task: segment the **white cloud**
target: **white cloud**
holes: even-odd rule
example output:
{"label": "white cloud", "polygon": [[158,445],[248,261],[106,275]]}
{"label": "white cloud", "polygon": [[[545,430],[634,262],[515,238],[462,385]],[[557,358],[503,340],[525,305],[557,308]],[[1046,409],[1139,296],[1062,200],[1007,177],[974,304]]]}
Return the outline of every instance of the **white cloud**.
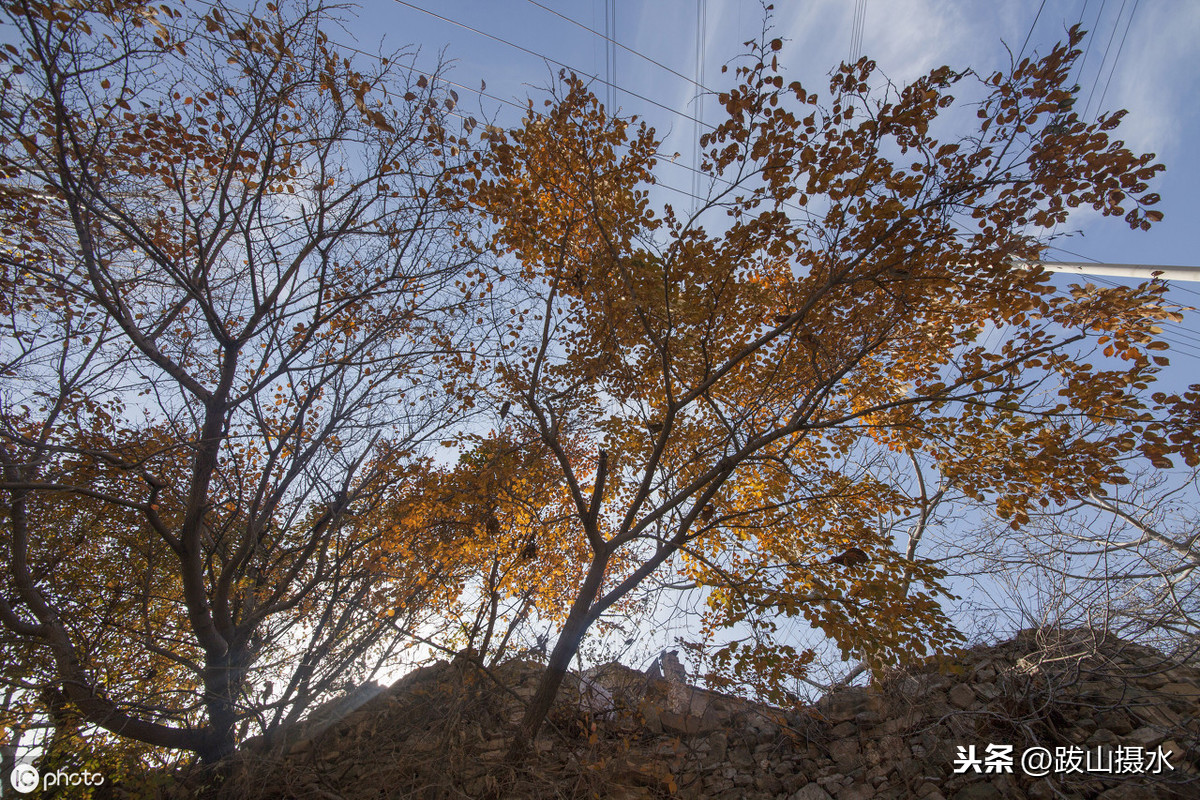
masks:
{"label": "white cloud", "polygon": [[[1146,4],[1138,5],[1140,12],[1131,26],[1104,103],[1106,110],[1122,108],[1130,111],[1120,130],[1120,135],[1133,148],[1157,153],[1160,158],[1174,156],[1184,144],[1189,150],[1193,145],[1183,140],[1188,120],[1194,127],[1197,115],[1195,101],[1200,82],[1196,68],[1200,38],[1200,4],[1188,3]],[[1121,37],[1119,31],[1109,60],[1100,78],[1093,108],[1098,105]]]}

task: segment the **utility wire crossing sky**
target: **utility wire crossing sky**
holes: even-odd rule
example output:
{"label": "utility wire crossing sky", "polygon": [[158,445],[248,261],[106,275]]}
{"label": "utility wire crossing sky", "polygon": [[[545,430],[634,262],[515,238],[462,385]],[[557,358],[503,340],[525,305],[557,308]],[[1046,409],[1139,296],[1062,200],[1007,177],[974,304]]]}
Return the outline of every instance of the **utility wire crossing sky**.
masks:
{"label": "utility wire crossing sky", "polygon": [[[1135,150],[1154,152],[1168,168],[1159,180],[1164,220],[1148,233],[1130,231],[1118,221],[1083,212],[1056,234],[1045,260],[1073,264],[1055,281],[1078,282],[1086,263],[1165,265],[1172,300],[1187,308],[1200,297],[1194,285],[1196,267],[1194,186],[1200,185],[1200,158],[1188,144],[1200,138],[1200,83],[1193,65],[1200,59],[1200,4],[1148,4],[1094,0],[945,5],[926,0],[778,3],[770,21],[773,35],[786,39],[780,58],[790,78],[817,87],[840,61],[865,56],[877,60],[882,74],[899,85],[942,64],[988,73],[1020,58],[1048,51],[1076,23],[1090,31],[1075,73],[1086,115],[1126,108],[1131,111],[1118,133]],[[698,134],[713,128],[716,92],[729,80],[719,69],[745,51],[744,42],[760,37],[764,20],[761,5],[749,0],[659,0],[655,2],[500,0],[488,4],[467,0],[372,0],[347,27],[351,45],[363,52],[420,46],[419,67],[433,71],[433,52],[453,63],[451,86],[478,94],[481,114],[499,124],[514,124],[559,70],[573,71],[590,81],[606,105],[623,115],[636,114],[665,133],[664,150],[686,154],[664,163],[658,183],[687,211],[703,198],[706,177],[698,171]],[[1200,366],[1200,321],[1190,312],[1183,323],[1166,333],[1175,351],[1178,383],[1187,382]],[[1102,285],[1131,284],[1150,276],[1125,274],[1129,269],[1088,270],[1085,279]]]}

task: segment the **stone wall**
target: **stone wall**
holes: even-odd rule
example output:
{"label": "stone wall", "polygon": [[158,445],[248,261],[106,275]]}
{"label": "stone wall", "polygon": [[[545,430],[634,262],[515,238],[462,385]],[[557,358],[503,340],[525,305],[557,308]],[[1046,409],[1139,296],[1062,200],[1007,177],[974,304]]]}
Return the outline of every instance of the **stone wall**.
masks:
{"label": "stone wall", "polygon": [[[1200,670],[1170,662],[1152,650],[1079,632],[1050,636],[1030,632],[998,646],[976,648],[956,662],[890,674],[872,686],[839,690],[811,706],[784,711],[693,687],[674,670],[648,675],[614,663],[569,680],[529,763],[517,767],[506,762],[507,736],[539,680],[540,664],[514,661],[489,674],[463,660],[419,669],[327,729],[274,748],[247,749],[215,778],[210,774],[174,788],[174,796],[222,798],[328,797],[529,798],[724,798],[742,800],[864,800],[868,798],[923,798],[927,800],[1200,798]],[[1034,748],[1045,748],[1052,761],[1045,776],[1022,759]]]}
{"label": "stone wall", "polygon": [[1170,662],[1151,650],[1078,632],[1048,637],[1031,632],[1000,646],[974,649],[946,670],[933,667],[890,675],[874,686],[837,691],[806,710],[780,712],[696,691],[689,709],[667,702],[667,711],[646,716],[648,725],[678,738],[680,744],[670,761],[682,797],[808,800],[864,800],[868,798],[925,798],[929,800],[988,800],[992,798],[1103,798],[1107,800],[1200,796],[1200,671]]}

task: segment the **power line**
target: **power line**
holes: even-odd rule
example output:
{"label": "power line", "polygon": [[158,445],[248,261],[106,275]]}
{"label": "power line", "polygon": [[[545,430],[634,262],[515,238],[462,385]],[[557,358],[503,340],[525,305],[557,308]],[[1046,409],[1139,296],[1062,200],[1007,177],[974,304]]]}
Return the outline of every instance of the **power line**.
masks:
{"label": "power line", "polygon": [[[701,87],[704,82],[704,65],[706,53],[707,27],[707,0],[697,0],[696,40],[695,51],[695,70],[696,80],[692,82]],[[702,94],[697,99],[695,116],[699,122],[694,126],[693,145],[693,166],[695,170],[692,175],[692,196],[698,196],[699,190],[701,157],[700,138],[701,134],[700,129],[703,124],[703,115],[704,99]],[[697,210],[693,206],[693,213]]]}
{"label": "power line", "polygon": [[[606,41],[610,32],[611,21],[609,11],[611,0],[603,0],[603,14],[604,28],[606,33],[605,37]],[[611,75],[611,48],[605,43],[604,50],[604,73],[607,78]],[[606,87],[606,92],[605,101],[610,105],[609,98],[611,91],[611,87]]]}
{"label": "power line", "polygon": [[[653,185],[658,186],[692,199],[694,201],[702,202],[708,199],[699,195],[697,183],[699,177],[707,177],[711,179],[716,180],[724,184],[728,187],[732,187],[738,185],[733,181],[716,176],[710,175],[699,168],[698,164],[690,165],[671,160],[673,161],[666,162],[688,170],[693,173],[692,180],[692,191],[683,190],[661,181],[656,180]],[[483,91],[464,86],[447,80],[446,82],[464,89],[468,91],[473,91],[479,94],[526,111],[531,111],[544,119],[546,115],[531,109],[531,107],[522,106],[512,101],[504,100],[489,94]],[[534,53],[527,48],[524,48],[509,41],[481,31],[451,20],[446,20],[452,23],[468,29],[485,36],[509,45],[525,52]],[[703,6],[705,0],[698,0],[702,4],[701,17],[698,21],[698,39],[701,44],[704,40],[704,31],[706,27],[706,20],[703,19],[703,15],[706,10]],[[615,88],[637,97],[648,101],[661,108],[666,108],[664,105],[643,97],[634,92],[630,92],[614,82],[607,82],[611,88]],[[699,126],[711,128],[712,126],[705,125],[702,118],[702,111],[700,116],[696,117],[692,117],[672,109],[667,109],[677,114],[686,118],[690,119]],[[412,5],[404,0],[393,0],[396,2],[423,11],[441,19],[447,19],[441,16]],[[1185,287],[1173,287],[1190,293],[1200,295],[1200,292],[1196,292]],[[703,88],[702,71],[700,80],[689,81],[692,83]],[[547,57],[541,56],[547,60],[569,69],[570,67]],[[1079,256],[1085,259],[1097,263],[1101,263],[1096,259],[1086,256]],[[702,69],[703,60],[702,55],[698,63],[698,68]],[[1070,251],[1060,247],[1055,249],[1070,253],[1073,251]],[[798,210],[803,210],[793,204],[786,204]],[[618,44],[609,37],[604,37],[607,41]],[[363,53],[363,51],[352,48],[347,48],[356,52]],[[578,23],[574,23],[590,31],[591,29]],[[534,4],[544,8],[534,0],[529,0]],[[865,4],[866,0],[859,0],[863,5],[865,11]],[[623,48],[632,51],[637,55],[637,51],[627,48]],[[1134,11],[1136,11],[1136,3],[1141,0],[1135,0],[1135,7]],[[1128,24],[1127,22],[1126,35],[1128,31]],[[1035,17],[1034,25],[1038,19]],[[1123,47],[1124,38],[1121,43]],[[1030,34],[1032,33],[1032,25],[1031,27]],[[1118,50],[1118,59],[1120,54]],[[1131,20],[1133,15],[1131,12]],[[570,21],[574,21],[564,17]],[[860,25],[860,33],[861,31],[861,23]]]}
{"label": "power line", "polygon": [[1126,39],[1128,35],[1132,22],[1140,4],[1140,0],[1135,0],[1134,4],[1129,17],[1126,22],[1125,30],[1113,62],[1109,75],[1097,106],[1098,112],[1103,108],[1104,100],[1120,59]]}
{"label": "power line", "polygon": [[[695,166],[672,160],[667,162],[688,170],[693,173],[693,191],[683,190],[661,181],[655,180],[653,186],[659,186],[668,190],[688,197],[695,201],[705,201],[709,199],[699,196],[695,176],[706,177],[724,184],[728,187],[738,186],[737,182],[707,173]],[[537,56],[556,64],[566,69],[571,69],[570,66],[556,61],[529,49],[516,44],[497,36],[485,32],[460,22],[452,20],[402,0],[393,0],[397,3],[432,16],[439,19],[471,31],[490,39],[503,43],[527,53]],[[405,67],[410,72],[414,72],[441,81],[446,84],[486,97],[500,103],[518,108],[525,112],[531,113],[546,119],[546,115],[533,109],[532,106],[527,106],[490,94],[482,87],[478,89],[440,77],[436,77],[431,74],[422,72],[414,67]],[[614,82],[602,81],[604,83],[639,98],[691,120],[699,125],[703,125],[709,128],[713,127],[704,124],[702,119],[691,117],[683,113],[669,109],[665,106],[621,87]],[[337,46],[348,51],[376,60],[385,61],[381,56],[364,51],[358,48],[333,42]],[[1051,246],[1055,249],[1060,250],[1096,263],[1101,263],[1096,259],[1079,254],[1058,246]],[[1183,287],[1179,287],[1172,284],[1173,288],[1199,295],[1200,293]],[[785,204],[799,211],[804,210],[791,203]],[[688,81],[694,84],[702,87],[703,81]],[[451,112],[454,116],[467,121],[462,115]],[[573,23],[590,31],[591,29],[579,23]],[[530,0],[533,4],[544,8],[540,3]],[[860,0],[864,11],[866,0]],[[605,37],[607,41],[612,41],[611,37]],[[1135,0],[1135,12],[1136,4],[1139,0]],[[212,5],[206,1],[205,5]],[[630,48],[623,48],[635,52]],[[563,16],[553,11],[558,16]],[[1127,24],[1126,34],[1129,29]],[[614,41],[613,44],[620,44]],[[1132,12],[1130,17],[1132,20]]]}
{"label": "power line", "polygon": [[568,16],[535,0],[526,0],[531,4],[548,12],[598,37],[610,45],[617,47],[695,86],[703,91],[712,93],[713,91],[700,82],[643,53],[620,42]]}
{"label": "power line", "polygon": [[[592,79],[599,80],[608,88],[611,108],[613,102],[611,93],[615,90],[620,90],[660,108],[690,120],[696,125],[698,131],[701,127],[711,129],[712,127],[704,123],[702,117],[702,111],[698,111],[697,116],[691,116],[619,86],[613,78],[612,71],[615,67],[615,45],[635,54],[671,72],[676,72],[628,47],[621,45],[611,36],[603,35],[606,45],[606,68],[610,70],[608,80],[601,80],[598,76],[589,75]],[[404,0],[392,0],[399,4],[416,10],[498,42],[543,59],[562,68],[578,72],[568,65],[498,36],[494,35],[420,7]],[[691,84],[703,89],[704,85],[702,70],[706,22],[705,15],[706,9],[704,0],[698,0],[699,4],[697,24],[697,79],[688,79],[684,76]],[[694,202],[704,202],[708,198],[701,197],[698,193],[697,181],[700,176],[713,177],[699,169],[698,164],[689,165],[675,162],[669,162],[693,172],[693,191],[680,189],[664,182],[655,181],[654,186],[658,186],[681,195],[690,199]],[[856,16],[852,41],[853,53],[855,62],[861,47],[862,35],[865,23],[865,8],[866,0],[856,0]],[[1189,342],[1177,339],[1174,335],[1165,335],[1161,338],[1176,345],[1178,353],[1188,357],[1200,357],[1200,351],[1193,347]],[[445,83],[456,86],[468,91],[473,91],[481,95],[526,111],[531,109],[511,101],[505,100],[487,93],[481,89],[475,89],[443,79]],[[1140,0],[1135,0],[1135,6],[1126,25],[1126,30],[1121,42],[1109,77],[1110,81],[1120,55],[1134,13]],[[606,26],[609,26],[611,31],[615,32],[615,10],[610,4],[606,9]],[[1045,4],[1044,0],[1026,37],[1026,46]],[[599,36],[595,31],[550,9],[545,9]],[[1117,28],[1119,22],[1114,24],[1113,36],[1110,37],[1109,48],[1106,48],[1105,55],[1102,59],[1101,72]],[[356,48],[349,47],[345,49],[371,57],[378,58]],[[1102,284],[1118,287],[1117,283],[1102,279],[1095,279]],[[734,182],[724,179],[716,178],[728,186],[735,186]],[[534,0],[528,0],[535,5],[546,8]],[[538,111],[532,111],[540,117],[546,117]],[[1098,261],[1086,256],[1079,256],[1091,261]],[[1186,291],[1192,292],[1184,287],[1176,287]],[[1072,252],[1061,248],[1056,248],[1065,252]],[[616,0],[605,0],[614,4]],[[1101,103],[1103,102],[1104,92],[1101,96]],[[1117,14],[1119,20],[1121,12]],[[1093,92],[1097,86],[1093,85]]]}
{"label": "power line", "polygon": [[859,18],[855,58],[856,63],[861,58],[865,32],[865,23],[868,4],[868,0],[862,0],[862,10]]}
{"label": "power line", "polygon": [[[515,108],[523,112],[531,113],[542,119],[548,119],[548,115],[529,106],[491,94],[484,88],[477,88],[465,85],[434,74],[425,72],[413,66],[408,66],[374,53],[330,39],[330,43],[342,50],[380,62],[387,62],[396,65],[412,74],[420,75],[432,80],[440,81],[445,84]],[[680,168],[700,173],[704,177],[719,181],[730,187],[737,185],[734,181],[711,175],[690,165],[674,160],[670,160],[662,163],[675,165]],[[656,179],[652,185],[666,189],[699,201],[707,201],[708,198],[699,196]],[[465,122],[470,121],[459,112],[451,111],[451,115]],[[203,4],[212,7],[217,7],[207,0],[198,0]],[[226,13],[233,13],[226,9]],[[623,91],[628,91],[618,86]]]}
{"label": "power line", "polygon": [[705,125],[693,116],[666,105],[608,80],[587,72],[496,35],[484,31],[404,0],[391,0],[393,2],[497,42],[535,57],[624,93],[684,119],[697,123],[708,129],[713,129],[712,125]]}
{"label": "power line", "polygon": [[1084,17],[1086,13],[1086,9],[1090,3],[1090,0],[1084,0],[1083,6],[1082,6],[1079,17],[1076,24],[1081,25]]}
{"label": "power line", "polygon": [[[406,66],[394,60],[330,39],[330,43],[342,50],[380,62],[395,64],[411,74],[416,74],[445,84],[515,108],[523,112],[531,113],[542,119],[548,119],[547,115],[529,106],[491,94],[483,88],[474,88],[419,69],[414,66]],[[671,185],[656,179],[652,185],[666,189],[697,201],[707,201],[708,199]],[[456,111],[449,111],[450,115],[464,122],[472,121]],[[720,181],[731,187],[736,184],[732,181],[703,173],[702,174]],[[690,170],[696,170],[692,166],[674,161],[665,162]],[[209,0],[198,0],[212,9],[218,7]],[[226,9],[222,9],[226,13],[236,13]]]}
{"label": "power line", "polygon": [[863,0],[854,0],[854,16],[850,24],[850,60],[851,64],[857,64],[858,60],[858,20],[863,18]]}
{"label": "power line", "polygon": [[1200,336],[1186,330],[1171,329],[1171,335],[1178,337],[1182,340],[1190,343],[1194,345],[1200,346]]}
{"label": "power line", "polygon": [[616,108],[616,102],[614,90],[616,75],[616,52],[611,43],[615,41],[616,31],[616,0],[606,0],[606,17],[605,21],[606,31],[606,76],[609,80],[606,88],[607,104],[610,115]]}
{"label": "power line", "polygon": [[856,0],[854,14],[852,19],[849,61],[852,64],[857,63],[861,54],[862,39],[865,22],[866,4],[866,0]]}
{"label": "power line", "polygon": [[1032,23],[1031,24],[1021,48],[1016,59],[1017,63],[1020,63],[1021,59],[1033,33],[1037,23],[1045,6],[1046,0],[1042,0],[1038,10]]}
{"label": "power line", "polygon": [[1128,0],[1122,0],[1122,4],[1120,8],[1106,47],[1091,90],[1084,108],[1083,116],[1086,118],[1091,105],[1091,101],[1103,73],[1103,69],[1105,64],[1119,25],[1120,19]]}
{"label": "power line", "polygon": [[[1107,3],[1107,0],[1102,0],[1098,14],[1094,23],[1088,30],[1087,41],[1083,54],[1077,65],[1076,84],[1081,85],[1085,66],[1089,55],[1092,43],[1095,38],[1093,29],[1098,25],[1101,16]],[[1086,0],[1076,25],[1082,26],[1087,7],[1091,0]]]}
{"label": "power line", "polygon": [[855,0],[854,7],[852,14],[850,29],[850,36],[849,49],[847,55],[847,63],[854,63],[855,37],[858,17],[860,8],[861,0]]}
{"label": "power line", "polygon": [[[1200,337],[1197,337],[1189,331],[1177,330],[1172,330],[1171,334],[1161,334],[1163,339],[1176,345],[1180,348],[1179,352],[1192,357],[1200,358],[1200,351],[1191,345],[1191,341],[1200,341]],[[1113,289],[1123,285],[1109,279],[1089,274],[1088,278]],[[1059,246],[1051,246],[1052,249],[1058,250],[1098,264],[1103,262],[1089,256],[1083,255]],[[1171,290],[1177,289],[1194,294],[1200,293],[1171,283]]]}
{"label": "power line", "polygon": [[[1176,336],[1184,332],[1173,330],[1171,334],[1163,333],[1158,335],[1160,338],[1174,345],[1178,352],[1190,357],[1200,359],[1200,350],[1189,342]],[[1091,276],[1098,283],[1113,288],[1120,288],[1122,284],[1107,279]]]}

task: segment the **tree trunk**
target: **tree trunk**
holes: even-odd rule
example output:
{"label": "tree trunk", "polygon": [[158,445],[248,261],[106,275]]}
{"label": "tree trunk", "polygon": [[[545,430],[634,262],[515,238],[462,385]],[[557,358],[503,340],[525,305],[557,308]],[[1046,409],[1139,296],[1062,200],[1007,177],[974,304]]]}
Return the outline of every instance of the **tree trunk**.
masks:
{"label": "tree trunk", "polygon": [[224,656],[210,664],[205,677],[205,686],[207,697],[208,724],[204,736],[203,746],[197,751],[203,763],[213,763],[233,753],[237,746],[236,725],[239,719],[237,703],[248,665],[249,655],[244,646],[235,643]]}
{"label": "tree trunk", "polygon": [[575,601],[552,651],[546,668],[516,733],[509,752],[509,761],[520,761],[526,757],[531,744],[539,731],[556,697],[569,666],[591,621],[589,612],[602,583],[608,557],[605,553],[594,558],[580,592]]}

